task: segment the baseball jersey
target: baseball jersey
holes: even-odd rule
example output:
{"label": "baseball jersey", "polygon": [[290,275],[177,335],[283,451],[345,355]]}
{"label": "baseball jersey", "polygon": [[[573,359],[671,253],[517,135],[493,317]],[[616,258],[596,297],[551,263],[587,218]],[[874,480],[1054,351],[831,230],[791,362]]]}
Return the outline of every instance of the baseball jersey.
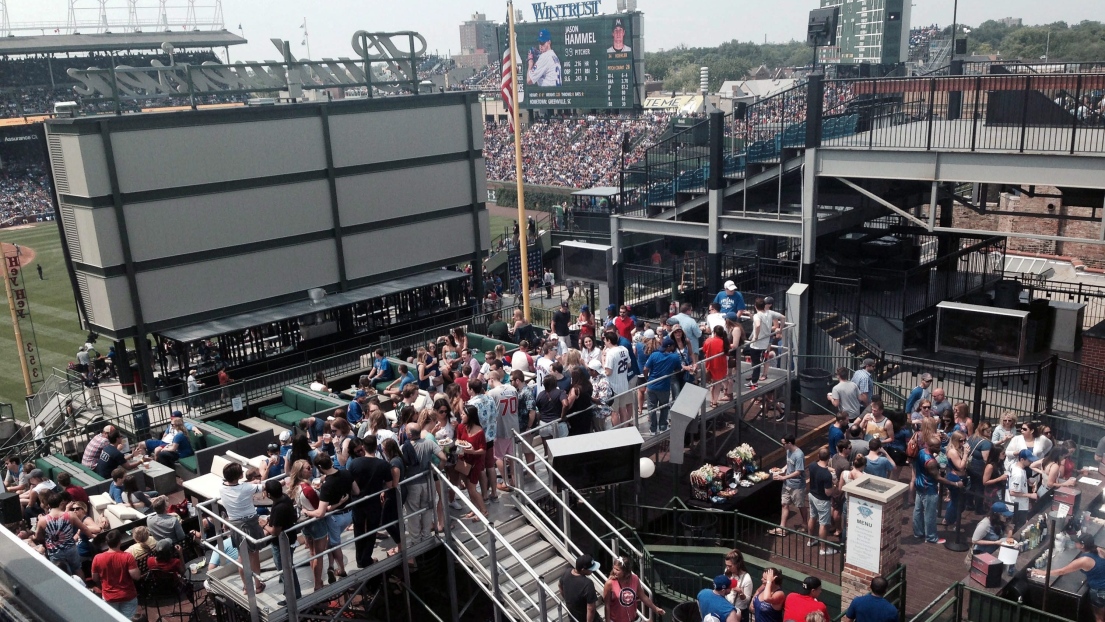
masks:
{"label": "baseball jersey", "polygon": [[530,73],[530,81],[537,86],[544,87],[561,86],[561,64],[556,53],[550,49],[538,56]]}
{"label": "baseball jersey", "polygon": [[496,419],[496,439],[513,440],[512,432],[519,429],[518,411],[519,403],[517,390],[511,384],[501,384],[486,393],[495,401],[498,415]]}
{"label": "baseball jersey", "polygon": [[631,360],[628,350],[622,346],[611,346],[606,349],[604,353],[605,357],[604,367],[608,370],[608,380],[611,390],[614,395],[621,394],[630,389],[628,378],[631,365]]}

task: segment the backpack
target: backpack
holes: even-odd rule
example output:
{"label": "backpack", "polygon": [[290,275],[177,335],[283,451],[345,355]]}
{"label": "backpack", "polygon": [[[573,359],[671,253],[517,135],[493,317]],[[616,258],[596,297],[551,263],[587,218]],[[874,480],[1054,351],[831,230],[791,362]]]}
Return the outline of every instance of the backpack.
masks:
{"label": "backpack", "polygon": [[915,433],[907,443],[905,452],[908,458],[914,459],[919,456],[921,448],[920,435],[919,433]]}
{"label": "backpack", "polygon": [[403,444],[401,448],[402,460],[404,464],[407,477],[420,474],[422,470],[421,460],[409,438]]}
{"label": "backpack", "polygon": [[300,485],[301,494],[317,509],[320,500],[316,491],[311,485],[303,481]]}

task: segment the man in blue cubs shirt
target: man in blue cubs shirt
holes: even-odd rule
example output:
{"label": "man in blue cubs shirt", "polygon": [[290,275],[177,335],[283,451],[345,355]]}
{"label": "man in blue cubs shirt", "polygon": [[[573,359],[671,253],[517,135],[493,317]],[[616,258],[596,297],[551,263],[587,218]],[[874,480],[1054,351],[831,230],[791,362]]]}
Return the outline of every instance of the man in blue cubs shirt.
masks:
{"label": "man in blue cubs shirt", "polygon": [[746,313],[746,305],[743,297],[732,280],[729,280],[724,283],[724,289],[717,294],[713,302],[720,305],[722,314],[732,311],[742,315]]}

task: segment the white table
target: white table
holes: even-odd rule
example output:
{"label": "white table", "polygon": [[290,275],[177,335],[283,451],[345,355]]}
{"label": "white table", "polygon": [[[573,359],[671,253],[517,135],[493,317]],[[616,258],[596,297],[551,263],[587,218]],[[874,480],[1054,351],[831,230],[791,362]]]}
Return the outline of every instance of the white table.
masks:
{"label": "white table", "polygon": [[238,426],[255,432],[270,430],[277,436],[282,432],[287,431],[289,428],[275,422],[256,417],[253,417],[242,420]]}

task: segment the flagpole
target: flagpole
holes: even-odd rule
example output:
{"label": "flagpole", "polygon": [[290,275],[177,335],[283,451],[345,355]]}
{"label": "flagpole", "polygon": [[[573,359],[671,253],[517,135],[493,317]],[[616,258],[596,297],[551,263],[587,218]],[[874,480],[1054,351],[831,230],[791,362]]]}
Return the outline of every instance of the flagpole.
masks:
{"label": "flagpole", "polygon": [[528,266],[528,231],[525,212],[520,117],[519,111],[520,105],[518,97],[518,81],[522,76],[516,72],[517,63],[515,57],[517,53],[513,4],[512,0],[508,0],[508,15],[511,70],[512,108],[514,134],[519,237],[523,307],[524,318],[528,323],[531,319],[530,294],[530,282]]}

